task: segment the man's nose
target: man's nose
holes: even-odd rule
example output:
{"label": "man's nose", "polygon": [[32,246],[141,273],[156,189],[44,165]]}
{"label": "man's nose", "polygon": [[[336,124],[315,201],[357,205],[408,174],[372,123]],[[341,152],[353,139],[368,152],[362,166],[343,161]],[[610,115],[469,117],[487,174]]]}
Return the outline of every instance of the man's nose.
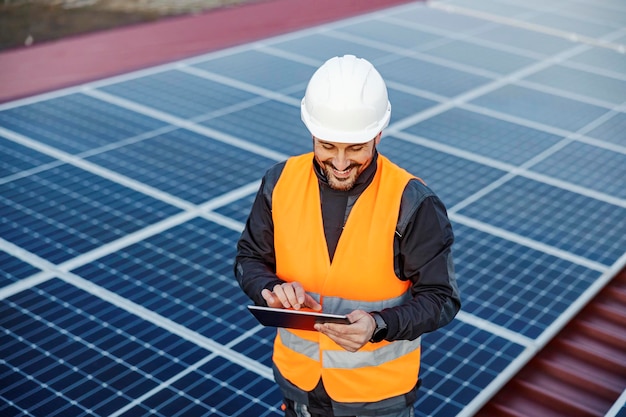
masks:
{"label": "man's nose", "polygon": [[333,164],[336,169],[341,171],[347,169],[350,164],[350,161],[346,156],[345,152],[339,151],[335,157],[333,159]]}

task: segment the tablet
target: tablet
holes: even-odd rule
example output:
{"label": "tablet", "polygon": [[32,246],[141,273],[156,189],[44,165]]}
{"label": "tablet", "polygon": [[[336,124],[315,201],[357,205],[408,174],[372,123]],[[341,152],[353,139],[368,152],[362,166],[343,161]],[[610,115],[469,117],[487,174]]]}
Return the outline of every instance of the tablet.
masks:
{"label": "tablet", "polygon": [[351,324],[347,316],[321,313],[312,311],[275,308],[249,305],[248,308],[260,323],[266,326],[275,327],[281,327],[304,330],[310,330],[314,331],[314,325],[317,323],[324,323],[328,322],[344,324]]}

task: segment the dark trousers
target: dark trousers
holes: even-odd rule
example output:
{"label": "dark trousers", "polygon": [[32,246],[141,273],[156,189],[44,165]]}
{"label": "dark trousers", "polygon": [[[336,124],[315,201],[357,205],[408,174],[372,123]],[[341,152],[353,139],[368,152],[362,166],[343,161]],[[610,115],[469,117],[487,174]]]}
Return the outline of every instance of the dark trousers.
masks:
{"label": "dark trousers", "polygon": [[[285,417],[335,417],[332,406],[331,400],[324,387],[321,378],[317,385],[308,395],[308,405],[298,403],[288,399],[284,399],[284,404],[283,408],[285,413]],[[396,412],[378,416],[381,417],[413,417],[415,412],[411,403],[406,409]],[[347,417],[360,417],[358,416],[344,416]]]}

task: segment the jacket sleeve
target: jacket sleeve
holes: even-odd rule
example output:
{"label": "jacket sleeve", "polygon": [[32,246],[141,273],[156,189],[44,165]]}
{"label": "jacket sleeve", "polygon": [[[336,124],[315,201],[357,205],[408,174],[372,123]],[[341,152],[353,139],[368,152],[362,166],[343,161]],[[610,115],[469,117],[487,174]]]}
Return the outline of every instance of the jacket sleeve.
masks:
{"label": "jacket sleeve", "polygon": [[283,283],[276,275],[274,244],[273,223],[271,208],[271,199],[274,186],[285,164],[280,163],[269,169],[263,178],[252,207],[244,229],[237,244],[237,252],[234,267],[234,274],[241,288],[256,305],[266,306],[266,302],[261,295],[261,291],[266,288],[271,290],[275,285]]}
{"label": "jacket sleeve", "polygon": [[460,310],[461,300],[456,281],[453,263],[452,250],[454,239],[453,231],[444,204],[430,189],[417,181],[411,181],[405,190],[399,218],[403,232],[401,236],[397,232],[395,242],[395,257],[396,271],[400,278],[412,282],[411,290],[412,298],[408,303],[380,312],[388,327],[387,340],[412,340],[425,333],[433,331],[449,323]]}

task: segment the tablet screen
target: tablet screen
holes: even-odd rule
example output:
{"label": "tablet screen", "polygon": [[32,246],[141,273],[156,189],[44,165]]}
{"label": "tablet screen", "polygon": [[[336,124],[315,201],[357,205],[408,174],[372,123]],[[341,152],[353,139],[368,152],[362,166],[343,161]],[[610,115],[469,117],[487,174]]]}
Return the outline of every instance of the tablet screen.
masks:
{"label": "tablet screen", "polygon": [[304,310],[297,310],[256,306],[248,306],[248,308],[262,325],[274,327],[281,327],[305,330],[310,330],[314,331],[314,325],[317,323],[334,322],[332,323],[351,324],[346,316],[330,314]]}

